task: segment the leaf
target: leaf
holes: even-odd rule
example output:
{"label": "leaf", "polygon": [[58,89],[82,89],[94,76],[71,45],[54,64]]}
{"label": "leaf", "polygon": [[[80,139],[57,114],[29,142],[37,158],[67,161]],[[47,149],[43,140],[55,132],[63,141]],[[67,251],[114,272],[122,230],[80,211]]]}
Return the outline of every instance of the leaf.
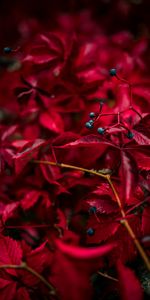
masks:
{"label": "leaf", "polygon": [[[18,242],[9,237],[0,236],[0,265],[10,264],[15,265],[20,265],[21,263],[22,255],[22,251],[20,246]],[[7,273],[11,274],[16,276],[16,270],[14,269],[7,269]]]}
{"label": "leaf", "polygon": [[[60,146],[58,146],[54,147],[57,159],[57,161],[84,167],[89,168],[93,167],[94,162],[100,157],[101,157],[103,153],[107,150],[108,146],[116,147],[111,143],[103,141],[96,136],[91,135],[84,137],[73,142]],[[63,160],[62,162],[62,158],[63,156]]]}
{"label": "leaf", "polygon": [[115,244],[110,244],[98,247],[92,248],[84,248],[77,246],[75,247],[71,245],[66,245],[68,244],[62,243],[59,239],[58,241],[57,239],[56,244],[59,248],[60,251],[69,258],[69,257],[75,260],[85,260],[96,259],[101,256],[105,255],[114,248]]}
{"label": "leaf", "polygon": [[36,139],[36,140],[32,142],[28,142],[28,146],[27,144],[25,144],[26,148],[25,149],[23,148],[21,152],[19,152],[15,155],[14,155],[15,169],[16,173],[19,174],[27,164],[35,155],[40,148],[46,144],[45,140],[41,139]]}
{"label": "leaf", "polygon": [[[108,195],[105,195],[101,196],[101,198],[95,197],[95,198],[91,196],[89,200],[87,198],[86,203],[86,205],[88,208],[89,211],[90,207],[94,207],[96,208],[96,212],[102,214],[110,214],[110,213],[118,211],[118,205],[114,203],[114,202],[110,200],[112,199],[109,199],[109,195],[107,196]],[[85,205],[84,203],[83,205]]]}
{"label": "leaf", "polygon": [[39,191],[35,190],[31,190],[27,191],[24,197],[23,196],[23,200],[22,198],[20,202],[22,208],[25,210],[27,210],[31,208],[36,204],[39,199],[39,198],[41,195],[41,193]]}
{"label": "leaf", "polygon": [[64,132],[62,133],[53,140],[53,145],[55,146],[59,146],[67,144],[71,142],[73,142],[79,139],[80,137],[80,135],[72,132]]}
{"label": "leaf", "polygon": [[96,83],[99,82],[105,78],[105,75],[101,73],[96,63],[96,58],[98,54],[97,49],[97,45],[96,43],[88,42],[83,44],[79,47],[77,55],[74,60],[73,72],[74,72],[80,81],[85,82],[87,83],[85,84],[94,83],[92,82]]}
{"label": "leaf", "polygon": [[102,183],[91,193],[97,196],[100,196],[101,199],[104,195],[108,197],[112,200],[116,202],[116,200],[113,192],[108,183]]}
{"label": "leaf", "polygon": [[31,299],[27,290],[23,287],[22,287],[18,289],[16,295],[16,300],[30,300]]}
{"label": "leaf", "polygon": [[131,300],[135,299],[138,300],[142,300],[143,298],[143,294],[141,285],[137,278],[132,270],[122,264],[120,260],[117,265],[118,272],[119,278],[120,292],[122,300]]}
{"label": "leaf", "polygon": [[118,205],[115,203],[113,203],[117,201],[116,200],[113,193],[111,188],[110,188],[109,184],[105,183],[102,183],[86,197],[84,202],[83,200],[81,203],[81,209],[90,210],[90,207],[95,207],[96,209],[96,213],[103,214],[110,214],[110,213],[118,211]]}
{"label": "leaf", "polygon": [[[50,265],[52,260],[52,254],[48,249],[46,245],[46,242],[45,242],[40,245],[40,246],[33,250],[29,247],[26,247],[26,243],[25,246],[23,243],[24,256],[25,256],[24,258],[28,266],[36,271],[36,272],[41,273],[42,273],[44,269]],[[37,277],[30,273],[23,270],[19,270],[18,272],[20,275],[24,284],[31,287],[35,285],[39,282],[39,279]]]}
{"label": "leaf", "polygon": [[90,217],[88,220],[86,228],[88,229],[91,228],[94,230],[94,234],[89,236],[87,232],[86,237],[87,244],[100,244],[101,242],[108,241],[111,237],[113,238],[118,229],[120,225],[115,219],[116,219],[116,215],[115,215],[111,213],[109,215],[103,214],[104,215],[98,214],[97,213],[97,217],[96,217],[92,215]]}
{"label": "leaf", "polygon": [[8,127],[9,128],[5,131],[4,131],[1,137],[1,140],[4,141],[8,138],[10,138],[10,136],[14,134],[18,126],[16,125],[15,125]]}
{"label": "leaf", "polygon": [[[120,225],[118,229],[115,233],[113,237],[112,235],[108,241],[109,242],[117,242],[117,247],[113,253],[112,254],[113,258],[112,256],[111,260],[114,264],[119,259],[121,259],[121,261],[126,263],[131,262],[137,257],[137,249],[136,249],[134,244],[133,241],[129,235],[129,234],[124,226]],[[133,214],[131,218],[128,219],[128,222],[134,233],[134,234],[140,238],[141,234],[141,220],[140,216],[136,215]]]}
{"label": "leaf", "polygon": [[26,157],[28,154],[32,154],[32,152],[38,149],[39,149],[39,147],[45,143],[45,140],[41,139],[36,139],[36,140],[32,142],[28,142],[28,147],[23,150],[21,151],[23,152],[18,152],[14,157],[15,159],[22,158]]}
{"label": "leaf", "polygon": [[51,131],[58,134],[59,133],[63,132],[64,128],[64,124],[62,119],[58,113],[54,113],[54,110],[53,112],[49,113],[51,112],[44,112],[41,114],[40,115],[40,120],[39,120],[41,125]]}
{"label": "leaf", "polygon": [[142,231],[145,236],[150,236],[150,206],[149,206],[145,208],[142,215]]}
{"label": "leaf", "polygon": [[[139,86],[135,86],[133,90],[134,94],[140,98],[142,98],[142,103],[143,102],[141,106],[142,106],[142,112],[147,112],[147,105],[145,105],[145,103],[146,102],[150,103],[149,102],[150,91],[149,87]],[[144,100],[146,101],[144,103],[143,99]]]}
{"label": "leaf", "polygon": [[138,146],[133,148],[129,148],[129,151],[132,152],[132,156],[133,155],[137,165],[139,169],[146,170],[150,170],[150,147],[145,145],[141,146],[141,145]]}
{"label": "leaf", "polygon": [[14,298],[16,294],[16,290],[17,284],[15,282],[8,280],[7,280],[0,278],[0,299],[3,300],[12,300],[16,299]]}
{"label": "leaf", "polygon": [[136,162],[133,156],[128,152],[122,151],[121,154],[121,159],[120,176],[122,185],[121,186],[122,194],[121,196],[123,201],[124,201],[129,204],[130,202],[130,198],[133,193],[133,192],[137,185],[138,181],[138,171]]}
{"label": "leaf", "polygon": [[138,131],[132,129],[132,133],[134,134],[134,137],[133,137],[136,142],[140,145],[150,145],[150,139],[145,135]]}
{"label": "leaf", "polygon": [[4,209],[2,216],[2,220],[4,224],[8,219],[15,217],[15,214],[17,209],[19,205],[19,202],[12,202],[14,203],[7,204]]}
{"label": "leaf", "polygon": [[93,249],[87,248],[83,248],[78,246],[68,245],[57,239],[56,246],[57,244],[57,250],[54,256],[53,263],[51,269],[51,274],[49,279],[56,288],[58,292],[59,298],[62,300],[81,300],[85,299],[87,300],[91,300],[92,292],[90,281],[90,276],[93,272],[97,270],[103,255],[107,255],[115,246],[112,244],[106,245],[99,247],[91,248]]}

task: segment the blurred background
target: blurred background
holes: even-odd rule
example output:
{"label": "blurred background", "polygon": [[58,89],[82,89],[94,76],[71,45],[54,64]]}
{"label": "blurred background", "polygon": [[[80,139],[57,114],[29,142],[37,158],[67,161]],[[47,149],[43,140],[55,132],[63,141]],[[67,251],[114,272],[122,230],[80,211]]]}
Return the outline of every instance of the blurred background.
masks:
{"label": "blurred background", "polygon": [[[46,29],[55,26],[57,18],[60,13],[64,15],[68,13],[70,14],[74,14],[85,11],[90,11],[91,16],[97,23],[105,25],[106,23],[106,32],[109,34],[122,30],[129,30],[136,36],[144,33],[149,36],[149,22],[150,1],[148,0],[84,0],[35,0],[28,0],[24,1],[16,0],[12,1],[8,0],[0,0],[0,24],[1,28],[0,35],[1,47],[2,47],[9,43],[16,42],[24,30],[27,36],[29,28],[26,28],[30,25],[33,31],[38,30],[38,24]],[[83,21],[85,24],[85,19]]]}

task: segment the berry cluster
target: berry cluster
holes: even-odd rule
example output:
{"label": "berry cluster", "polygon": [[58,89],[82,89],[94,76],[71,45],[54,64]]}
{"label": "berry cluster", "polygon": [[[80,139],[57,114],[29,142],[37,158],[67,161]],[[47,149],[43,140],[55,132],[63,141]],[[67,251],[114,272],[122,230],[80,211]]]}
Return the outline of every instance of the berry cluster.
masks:
{"label": "berry cluster", "polygon": [[125,113],[126,113],[126,111],[130,110],[134,111],[142,120],[142,117],[140,113],[133,107],[132,100],[132,86],[127,80],[120,78],[117,74],[116,68],[115,70],[114,68],[109,70],[109,72],[112,77],[116,77],[117,79],[118,80],[124,83],[127,83],[128,86],[130,91],[130,100],[129,107],[121,111],[119,111],[116,113],[110,113],[112,114],[107,113],[103,114],[102,109],[104,103],[101,99],[100,102],[100,108],[98,113],[92,112],[91,111],[89,115],[90,119],[89,121],[85,123],[85,127],[90,130],[94,128],[99,122],[101,118],[101,117],[105,116],[106,117],[110,115],[117,116],[117,123],[106,128],[100,127],[97,128],[97,133],[101,135],[102,135],[106,132],[109,131],[110,128],[114,128],[118,127],[122,129],[123,133],[126,129],[126,135],[128,139],[132,139],[134,136],[133,132],[129,130],[127,126],[122,122],[121,121],[121,115]]}

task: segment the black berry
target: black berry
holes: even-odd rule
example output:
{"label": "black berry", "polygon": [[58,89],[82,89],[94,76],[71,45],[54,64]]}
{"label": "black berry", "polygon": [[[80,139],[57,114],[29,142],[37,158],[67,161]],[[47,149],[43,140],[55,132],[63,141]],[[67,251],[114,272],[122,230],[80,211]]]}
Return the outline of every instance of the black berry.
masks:
{"label": "black berry", "polygon": [[90,112],[89,116],[91,117],[89,118],[94,118],[95,117],[95,113],[94,112]]}
{"label": "black berry", "polygon": [[89,120],[89,123],[92,124],[95,122],[93,120]]}
{"label": "black berry", "polygon": [[96,213],[97,209],[95,206],[91,206],[89,209],[89,213]]}
{"label": "black berry", "polygon": [[91,122],[86,122],[85,127],[88,129],[92,129],[93,128],[93,124],[89,123]]}
{"label": "black berry", "polygon": [[97,130],[98,133],[100,134],[104,134],[105,129],[101,127],[100,126]]}
{"label": "black berry", "polygon": [[12,52],[12,48],[8,47],[4,47],[4,50],[3,48],[4,53],[8,54]]}
{"label": "black berry", "polygon": [[94,234],[94,229],[93,228],[88,228],[87,233],[89,236],[95,235]]}
{"label": "black berry", "polygon": [[109,72],[111,76],[116,76],[116,70],[117,69],[113,68],[112,69],[111,68]]}
{"label": "black berry", "polygon": [[130,130],[127,134],[128,139],[132,139],[134,136],[134,135]]}

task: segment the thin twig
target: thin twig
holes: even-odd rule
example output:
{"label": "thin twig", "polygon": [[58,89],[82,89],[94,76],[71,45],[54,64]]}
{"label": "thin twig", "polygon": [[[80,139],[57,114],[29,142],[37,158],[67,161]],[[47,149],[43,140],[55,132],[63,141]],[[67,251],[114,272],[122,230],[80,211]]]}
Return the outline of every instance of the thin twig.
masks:
{"label": "thin twig", "polygon": [[133,241],[142,258],[146,265],[148,270],[150,270],[150,261],[147,255],[144,250],[140,244],[133,231],[127,219],[125,219],[126,215],[124,210],[119,196],[113,184],[111,179],[110,174],[102,174],[99,172],[92,170],[87,169],[80,167],[75,166],[61,163],[52,162],[48,161],[37,160],[31,161],[34,163],[50,165],[53,165],[58,166],[62,168],[67,168],[76,170],[99,176],[106,179],[108,182],[115,196],[117,202],[120,209],[121,214],[124,219],[119,222],[123,225],[124,225],[129,234]]}
{"label": "thin twig", "polygon": [[124,219],[119,222],[123,225],[124,225],[129,234],[133,241],[141,256],[146,265],[148,270],[150,270],[150,261],[142,246],[141,245],[138,240],[129,223],[127,219],[125,219],[126,215],[124,209],[122,207],[121,201],[117,192],[111,180],[110,176],[107,175],[107,179],[110,185],[115,196],[119,207],[120,207],[120,211],[122,216]]}
{"label": "thin twig", "polygon": [[38,160],[34,160],[31,162],[36,163],[49,165],[60,166],[58,167],[72,169],[87,173],[94,175],[96,175],[102,177],[106,179],[107,177],[108,176],[94,170],[87,169],[80,167],[75,166],[67,164],[54,162],[46,161]]}
{"label": "thin twig", "polygon": [[101,276],[114,281],[117,282],[118,282],[118,279],[115,278],[111,276],[106,273],[103,273],[99,271],[98,270],[97,274],[101,275]]}
{"label": "thin twig", "polygon": [[56,294],[56,291],[54,287],[41,275],[33,269],[30,267],[24,262],[23,262],[19,265],[11,265],[13,264],[0,265],[0,269],[22,269],[27,271],[36,277],[42,282],[43,282],[45,286],[49,289],[51,294],[54,295]]}

